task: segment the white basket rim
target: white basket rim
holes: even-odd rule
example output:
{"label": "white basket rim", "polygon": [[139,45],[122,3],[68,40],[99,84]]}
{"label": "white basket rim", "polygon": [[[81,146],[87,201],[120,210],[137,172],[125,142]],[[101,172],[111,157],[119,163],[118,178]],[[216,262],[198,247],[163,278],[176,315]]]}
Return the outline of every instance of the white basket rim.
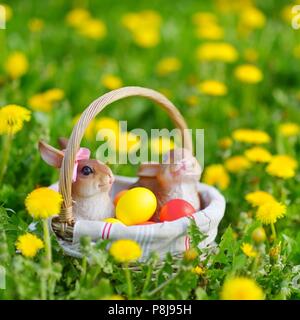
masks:
{"label": "white basket rim", "polygon": [[[207,246],[213,243],[217,234],[218,225],[224,215],[226,203],[223,195],[215,187],[199,182],[197,185],[198,191],[202,197],[205,196],[207,202],[205,207],[194,214],[193,216],[197,222],[198,227],[203,233],[208,235],[208,239],[203,242],[203,246]],[[118,233],[124,234],[128,233],[128,238],[130,238],[142,228],[145,232],[151,228],[158,230],[165,230],[163,228],[177,230],[182,233],[182,229],[186,229],[190,222],[190,218],[185,217],[174,221],[167,221],[162,223],[128,226],[121,224],[114,224],[118,231]],[[109,223],[102,221],[90,221],[80,220],[74,224],[74,234],[73,243],[61,239],[56,236],[58,242],[66,254],[78,258],[82,257],[79,246],[79,236],[76,236],[77,232],[83,229],[85,229],[95,224],[102,229]],[[118,187],[119,190],[115,190],[115,194],[121,190],[136,182],[137,178],[133,177],[118,176],[115,176],[115,181],[114,185]],[[59,187],[57,183],[49,187],[55,189]],[[55,234],[52,228],[50,220],[49,225],[51,232]],[[164,241],[164,236],[162,231],[162,236],[160,240]]]}

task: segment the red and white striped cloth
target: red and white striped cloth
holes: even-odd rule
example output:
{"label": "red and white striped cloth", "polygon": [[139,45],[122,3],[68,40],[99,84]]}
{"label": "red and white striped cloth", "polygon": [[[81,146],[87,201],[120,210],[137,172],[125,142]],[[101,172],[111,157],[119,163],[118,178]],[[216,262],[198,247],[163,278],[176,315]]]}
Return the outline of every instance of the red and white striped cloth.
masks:
{"label": "red and white striped cloth", "polygon": [[[79,246],[79,241],[82,236],[89,236],[94,241],[101,239],[108,239],[112,240],[123,239],[130,239],[134,240],[140,244],[143,253],[142,260],[148,257],[151,252],[155,251],[162,257],[169,252],[175,255],[183,252],[189,249],[190,245],[190,240],[187,234],[188,227],[190,223],[190,218],[182,218],[174,221],[147,225],[131,226],[127,226],[116,223],[113,224],[100,221],[89,221],[81,220],[76,222],[74,228],[74,235],[72,244],[62,240],[58,239],[66,254],[76,257],[81,257]],[[213,187],[205,184],[199,183],[198,190],[201,196],[204,209],[194,214],[194,219],[201,232],[207,236],[200,244],[202,248],[208,246],[214,242],[218,231],[218,226],[224,215],[225,209],[225,200],[221,193]],[[117,176],[112,191],[112,197],[121,190],[126,188],[137,180],[134,178],[130,178]]]}

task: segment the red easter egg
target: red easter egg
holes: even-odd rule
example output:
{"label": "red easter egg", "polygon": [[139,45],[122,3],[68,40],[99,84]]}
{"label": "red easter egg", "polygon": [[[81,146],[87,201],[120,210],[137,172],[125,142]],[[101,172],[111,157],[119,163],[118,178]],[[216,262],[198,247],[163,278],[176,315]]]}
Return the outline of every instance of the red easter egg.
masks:
{"label": "red easter egg", "polygon": [[128,190],[123,190],[119,191],[116,195],[114,199],[114,205],[116,206],[119,200]]}
{"label": "red easter egg", "polygon": [[160,211],[159,218],[161,222],[166,221],[173,221],[183,217],[189,216],[193,215],[196,211],[192,205],[188,202],[182,199],[172,199],[162,206],[161,210]]}

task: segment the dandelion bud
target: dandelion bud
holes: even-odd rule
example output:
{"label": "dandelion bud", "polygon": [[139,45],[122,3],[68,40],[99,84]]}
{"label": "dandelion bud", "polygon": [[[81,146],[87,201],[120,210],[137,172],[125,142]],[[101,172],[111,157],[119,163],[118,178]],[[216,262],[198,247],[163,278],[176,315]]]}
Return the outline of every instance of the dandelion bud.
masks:
{"label": "dandelion bud", "polygon": [[277,246],[272,247],[269,252],[270,257],[275,258],[280,254],[280,245],[275,245]]}
{"label": "dandelion bud", "polygon": [[266,235],[265,231],[263,227],[259,227],[255,229],[252,233],[252,238],[256,243],[260,243],[265,241],[266,239]]}
{"label": "dandelion bud", "polygon": [[187,250],[184,255],[184,259],[187,261],[191,261],[195,260],[198,256],[198,254],[196,250],[192,248],[192,249]]}

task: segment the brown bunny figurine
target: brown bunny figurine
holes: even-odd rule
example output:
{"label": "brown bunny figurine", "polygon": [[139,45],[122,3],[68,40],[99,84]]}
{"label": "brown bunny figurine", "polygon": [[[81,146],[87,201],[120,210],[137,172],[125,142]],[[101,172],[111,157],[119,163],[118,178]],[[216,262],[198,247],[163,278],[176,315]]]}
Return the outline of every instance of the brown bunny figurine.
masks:
{"label": "brown bunny figurine", "polygon": [[189,150],[181,148],[177,148],[168,152],[164,155],[162,163],[142,163],[138,172],[139,180],[131,187],[141,186],[149,189],[156,195],[158,203],[157,209],[155,214],[151,220],[158,221],[158,215],[161,208],[165,203],[172,199],[182,199],[187,201],[198,211],[200,207],[200,200],[197,189],[197,183],[200,178],[202,170],[200,165],[196,159]]}
{"label": "brown bunny figurine", "polygon": [[[89,159],[89,150],[81,147],[76,158],[77,159],[74,170],[72,186],[73,212],[75,220],[100,220],[114,216],[114,207],[109,195],[114,179],[112,171],[103,163],[94,159]],[[39,141],[39,149],[41,156],[46,163],[56,168],[60,168],[65,153],[53,147],[42,141]],[[66,140],[64,147],[67,143],[67,142]]]}

